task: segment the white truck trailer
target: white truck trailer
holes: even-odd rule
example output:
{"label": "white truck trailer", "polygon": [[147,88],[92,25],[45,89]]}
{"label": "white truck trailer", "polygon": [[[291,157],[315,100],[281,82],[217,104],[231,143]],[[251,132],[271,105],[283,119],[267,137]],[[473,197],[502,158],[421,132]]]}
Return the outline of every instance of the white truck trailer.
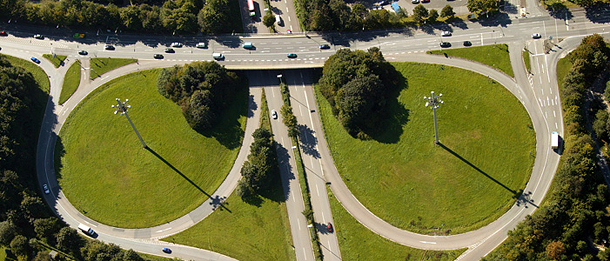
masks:
{"label": "white truck trailer", "polygon": [[551,143],[552,149],[558,149],[559,145],[559,136],[558,132],[554,131],[553,130],[551,137]]}

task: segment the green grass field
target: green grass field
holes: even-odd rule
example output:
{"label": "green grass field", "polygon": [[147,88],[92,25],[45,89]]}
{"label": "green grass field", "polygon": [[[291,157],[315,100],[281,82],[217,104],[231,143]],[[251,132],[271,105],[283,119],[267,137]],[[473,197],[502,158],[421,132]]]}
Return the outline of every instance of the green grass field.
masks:
{"label": "green grass field", "polygon": [[24,60],[19,58],[7,55],[1,55],[6,58],[7,58],[12,65],[16,66],[21,67],[33,74],[34,77],[43,92],[48,94],[50,89],[50,83],[47,75],[39,66],[28,60]]}
{"label": "green grass field", "polygon": [[429,251],[407,247],[388,240],[378,235],[362,225],[346,211],[329,189],[329,198],[334,222],[334,226],[340,246],[342,260],[346,261],[353,260],[454,260],[463,253],[466,249],[450,251]]}
{"label": "green grass field", "polygon": [[[156,85],[158,70],[150,70],[131,74],[115,79],[94,91],[72,112],[62,129],[56,147],[56,162],[60,162],[56,167],[59,182],[65,195],[80,212],[97,221],[113,226],[128,228],[147,227],[162,224],[184,215],[204,202],[220,185],[230,170],[240,147],[247,111],[247,89],[235,93],[235,99],[225,112],[214,130],[203,135],[191,129],[185,119],[179,106],[159,94]],[[111,105],[116,104],[115,98],[129,98],[131,107],[129,116],[152,152],[143,148],[125,116],[115,115]]]}
{"label": "green grass field", "polygon": [[57,68],[64,62],[67,57],[68,56],[62,55],[56,55],[54,59],[51,54],[43,54],[43,57],[52,62],[53,65]]}
{"label": "green grass field", "polygon": [[[350,136],[331,113],[328,102],[318,93],[318,99],[326,136],[337,168],[353,194],[373,213],[397,227],[420,233],[445,233],[450,229],[451,234],[461,233],[479,228],[498,218],[513,204],[516,195],[525,185],[530,175],[535,153],[535,138],[529,117],[519,101],[502,86],[477,73],[441,65],[409,63],[394,63],[395,68],[406,78],[406,85],[399,94],[398,101],[388,101],[388,118],[380,124],[379,132],[372,134],[373,140],[363,141]],[[437,109],[439,138],[446,148],[434,145],[434,127],[432,110],[424,106],[424,96],[429,96],[432,90],[443,94],[444,105]]]}
{"label": "green grass field", "polygon": [[119,67],[129,64],[137,62],[137,59],[132,59],[110,58],[92,58],[90,61],[91,69],[90,78],[93,79],[102,75],[107,72]]}
{"label": "green grass field", "polygon": [[569,60],[568,56],[566,56],[558,61],[557,63],[556,70],[558,86],[560,90],[560,93],[562,93],[563,84],[563,80],[568,73],[572,66],[572,64]]}
{"label": "green grass field", "polygon": [[80,61],[76,61],[76,62],[72,64],[66,73],[63,84],[59,100],[59,104],[65,103],[72,95],[77,89],[80,83],[81,73],[81,66]]}
{"label": "green grass field", "polygon": [[530,56],[528,51],[522,51],[522,53],[523,61],[526,67],[527,71],[527,72],[531,73],[531,67]]}
{"label": "green grass field", "polygon": [[495,44],[497,45],[492,45],[472,47],[452,49],[447,49],[440,51],[428,51],[428,53],[435,54],[441,54],[445,53],[450,56],[463,58],[479,62],[497,69],[507,74],[512,77],[514,77],[514,75],[510,61],[508,46],[505,44]]}
{"label": "green grass field", "polygon": [[239,260],[295,260],[288,218],[285,204],[282,200],[283,194],[279,178],[271,199],[262,198],[260,206],[252,205],[245,203],[234,193],[224,202],[230,212],[219,207],[216,211],[199,223],[185,231],[162,240],[191,246],[210,250],[229,256]]}

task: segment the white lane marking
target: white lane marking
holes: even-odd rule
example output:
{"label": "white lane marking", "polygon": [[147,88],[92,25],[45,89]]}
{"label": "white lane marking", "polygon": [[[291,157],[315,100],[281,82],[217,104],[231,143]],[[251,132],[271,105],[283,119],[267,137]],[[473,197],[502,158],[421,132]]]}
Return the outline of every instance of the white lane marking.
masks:
{"label": "white lane marking", "polygon": [[319,188],[317,184],[316,185],[316,189],[317,195],[319,198],[320,195]]}
{"label": "white lane marking", "polygon": [[556,117],[556,112],[557,111],[553,110],[553,116]]}
{"label": "white lane marking", "polygon": [[556,121],[555,124],[555,128],[558,129],[558,125]]}
{"label": "white lane marking", "polygon": [[293,192],[291,189],[291,197],[293,200],[293,202],[297,202],[295,200],[295,197]]}
{"label": "white lane marking", "polygon": [[306,252],[304,247],[303,250],[305,260],[307,260],[307,257]]}
{"label": "white lane marking", "polygon": [[170,227],[168,228],[156,231],[158,233],[159,233],[172,229],[172,227]]}
{"label": "white lane marking", "polygon": [[301,226],[301,222],[296,222],[298,225],[298,229],[301,230],[302,230]]}
{"label": "white lane marking", "polygon": [[[551,82],[550,78],[550,74],[548,72],[546,73],[549,84]],[[547,67],[548,68],[549,68],[546,54],[544,57],[545,57],[545,63]]]}
{"label": "white lane marking", "polygon": [[421,241],[420,240],[421,243],[428,244],[436,244],[436,242]]}
{"label": "white lane marking", "polygon": [[547,106],[550,105],[550,100],[548,96],[547,97]]}
{"label": "white lane marking", "polygon": [[541,99],[539,98],[538,97],[539,103],[543,108],[544,105]]}
{"label": "white lane marking", "polygon": [[481,45],[484,45],[483,37],[483,33],[482,32],[480,36],[481,40]]}

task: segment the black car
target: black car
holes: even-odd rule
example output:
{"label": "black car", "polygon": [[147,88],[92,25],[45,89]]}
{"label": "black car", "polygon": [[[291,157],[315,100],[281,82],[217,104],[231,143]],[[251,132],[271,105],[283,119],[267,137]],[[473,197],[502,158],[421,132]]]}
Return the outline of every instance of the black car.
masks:
{"label": "black car", "polygon": [[83,55],[87,55],[88,53],[88,52],[84,50],[80,50],[78,53],[78,54]]}
{"label": "black car", "polygon": [[106,50],[115,50],[115,47],[111,45],[105,45],[104,48]]}
{"label": "black car", "polygon": [[159,54],[155,54],[154,53],[153,58],[158,59],[162,59],[165,57],[163,55]]}
{"label": "black car", "polygon": [[469,41],[464,41],[463,44],[465,46],[470,46],[473,44]]}
{"label": "black car", "polygon": [[175,52],[173,48],[167,48],[163,51],[166,53],[174,53]]}
{"label": "black car", "polygon": [[321,49],[330,49],[330,46],[327,44],[323,44],[318,47]]}
{"label": "black car", "polygon": [[444,48],[449,47],[451,47],[451,43],[447,42],[442,42],[441,41],[440,46]]}

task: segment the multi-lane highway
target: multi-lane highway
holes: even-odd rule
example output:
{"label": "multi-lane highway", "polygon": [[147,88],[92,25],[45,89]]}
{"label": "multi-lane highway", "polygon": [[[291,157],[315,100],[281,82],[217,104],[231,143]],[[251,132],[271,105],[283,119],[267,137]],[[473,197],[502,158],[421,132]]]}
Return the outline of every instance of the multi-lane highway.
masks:
{"label": "multi-lane highway", "polygon": [[[280,72],[284,73],[292,96],[291,101],[302,131],[300,141],[312,196],[312,202],[325,258],[340,259],[339,247],[334,233],[325,233],[322,223],[333,222],[325,190],[328,181],[335,195],[352,215],[369,229],[395,242],[425,249],[444,249],[469,248],[461,258],[467,260],[475,260],[485,255],[506,238],[506,233],[528,214],[532,213],[547,191],[560,157],[549,149],[550,132],[556,130],[563,134],[563,127],[555,71],[555,65],[559,57],[577,45],[582,36],[593,33],[605,34],[606,24],[589,22],[584,11],[573,11],[567,20],[557,19],[546,16],[527,18],[494,20],[487,25],[466,22],[452,26],[453,36],[440,38],[439,31],[432,28],[420,30],[407,29],[393,32],[373,32],[354,34],[255,36],[246,38],[226,36],[209,39],[194,38],[181,40],[188,45],[171,54],[165,54],[165,59],[154,61],[151,54],[161,53],[166,44],[176,39],[135,39],[130,36],[115,37],[113,41],[117,46],[115,51],[103,51],[103,37],[75,43],[69,39],[51,38],[39,40],[12,35],[1,39],[2,52],[25,59],[51,52],[68,55],[68,63],[83,57],[76,54],[77,50],[86,50],[94,57],[138,58],[140,62],[108,73],[92,82],[85,81],[71,99],[62,106],[57,104],[65,69],[56,70],[49,62],[42,60],[41,66],[50,77],[51,94],[39,140],[37,163],[39,182],[51,184],[52,193],[46,199],[59,216],[69,224],[89,223],[99,232],[99,239],[143,252],[161,255],[159,238],[182,231],[211,213],[216,196],[225,197],[232,192],[239,178],[239,169],[248,152],[251,133],[258,124],[258,115],[263,112],[253,109],[248,121],[243,144],[231,173],[211,199],[186,216],[159,227],[142,229],[126,229],[109,227],[94,222],[76,211],[62,194],[53,172],[53,150],[55,138],[69,112],[94,88],[120,75],[144,69],[161,67],[198,60],[211,60],[211,52],[225,53],[226,60],[218,62],[232,69],[264,69],[321,67],[326,59],[338,48],[364,49],[375,46],[380,48],[389,61],[412,61],[445,64],[479,72],[501,83],[521,101],[532,119],[537,139],[536,162],[524,194],[515,206],[499,219],[487,226],[475,231],[446,237],[432,237],[413,233],[393,227],[366,210],[348,190],[335,168],[317,115],[311,80],[306,70],[263,72],[252,76],[265,91],[271,109],[279,110],[281,104],[276,75]],[[285,129],[278,118],[272,125],[280,148],[286,150],[283,168],[284,186],[294,204],[288,207],[297,260],[313,260],[308,229],[298,227],[306,223],[299,212],[302,204],[298,184],[290,175],[295,175],[292,151]],[[514,79],[486,66],[462,60],[421,54],[427,50],[438,49],[440,40],[452,42],[453,47],[461,47],[462,41],[469,41],[476,45],[508,43],[515,74]],[[174,256],[199,260],[228,258],[211,252],[173,245]],[[532,74],[527,74],[519,57],[524,46],[532,53]],[[543,40],[551,38],[566,38],[547,54],[543,48]],[[208,49],[195,49],[193,44],[203,40],[209,43]],[[255,50],[241,49],[240,42],[254,42]],[[317,47],[322,43],[332,44],[331,50],[321,50]],[[608,21],[608,14],[602,13],[595,18],[599,21]],[[531,33],[542,33],[543,39],[531,40]],[[253,87],[251,93],[257,97],[263,92],[260,88]],[[286,58],[286,53],[298,53],[295,59]],[[84,71],[89,70],[84,62]]]}

